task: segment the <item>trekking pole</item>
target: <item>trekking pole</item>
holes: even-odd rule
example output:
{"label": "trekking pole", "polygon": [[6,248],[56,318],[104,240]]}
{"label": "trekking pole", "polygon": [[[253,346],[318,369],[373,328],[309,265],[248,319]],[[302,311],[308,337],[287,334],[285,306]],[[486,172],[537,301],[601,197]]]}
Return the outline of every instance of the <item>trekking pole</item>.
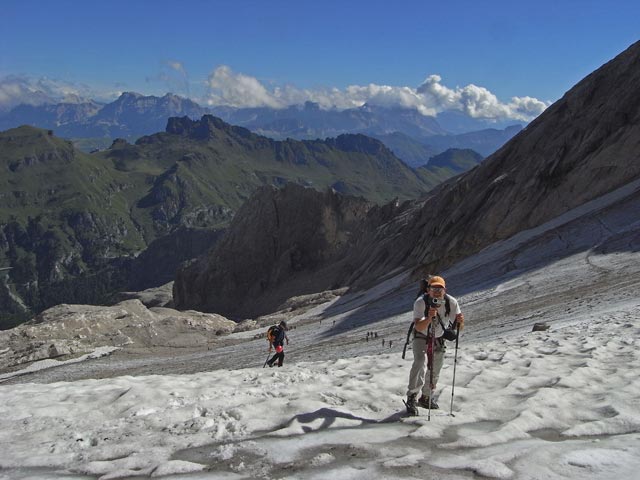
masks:
{"label": "trekking pole", "polygon": [[459,324],[456,324],[456,340],[455,347],[454,364],[453,375],[452,388],[452,392],[450,410],[450,416],[455,417],[453,413],[454,392],[455,388],[456,367],[457,365],[458,342],[459,336]]}
{"label": "trekking pole", "polygon": [[[430,326],[431,331],[430,348],[428,346],[427,356],[429,372],[429,380],[430,384],[429,389],[430,393],[429,397],[428,420],[430,422],[431,406],[434,392],[433,385],[434,354],[435,344],[435,330],[431,324]],[[430,349],[430,355],[428,354]]]}
{"label": "trekking pole", "polygon": [[271,351],[269,351],[267,357],[263,366],[263,368],[265,368],[268,362],[269,358],[271,354]]}

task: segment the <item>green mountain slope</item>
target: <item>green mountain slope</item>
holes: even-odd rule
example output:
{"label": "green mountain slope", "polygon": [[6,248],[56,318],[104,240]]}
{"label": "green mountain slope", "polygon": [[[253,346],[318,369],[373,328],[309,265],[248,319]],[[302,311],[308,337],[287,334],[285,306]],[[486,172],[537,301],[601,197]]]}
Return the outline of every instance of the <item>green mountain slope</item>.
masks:
{"label": "green mountain slope", "polygon": [[432,188],[452,177],[467,171],[481,163],[484,157],[473,150],[469,149],[450,149],[442,153],[431,157],[428,164],[416,169],[417,175],[421,177],[425,183],[428,183]]}
{"label": "green mountain slope", "polygon": [[[0,266],[14,267],[0,281],[0,312],[26,315],[56,303],[92,303],[104,301],[112,291],[129,288],[133,278],[141,279],[133,258],[153,242],[181,228],[186,232],[224,228],[247,198],[261,185],[281,186],[289,182],[321,190],[328,188],[381,203],[397,198],[404,200],[422,195],[431,186],[423,174],[419,175],[391,153],[381,142],[362,135],[346,135],[322,141],[276,141],[256,135],[243,128],[232,126],[214,117],[204,116],[199,122],[184,118],[170,119],[166,132],[140,138],[134,145],[118,140],[106,151],[88,154],[75,149],[71,143],[53,136],[50,131],[25,126],[0,133]],[[166,264],[175,270],[175,259],[167,259]],[[193,256],[203,252],[189,251]],[[136,284],[136,288],[152,286]]]}

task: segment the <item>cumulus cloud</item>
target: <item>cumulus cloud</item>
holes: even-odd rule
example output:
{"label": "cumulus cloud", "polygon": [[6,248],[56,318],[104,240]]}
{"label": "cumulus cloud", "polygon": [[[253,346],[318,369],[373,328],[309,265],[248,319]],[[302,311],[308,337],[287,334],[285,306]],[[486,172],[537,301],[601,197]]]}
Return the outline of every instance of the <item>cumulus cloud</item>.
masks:
{"label": "cumulus cloud", "polygon": [[[334,109],[341,110],[360,107],[366,104],[390,108],[397,107],[414,109],[426,116],[434,116],[443,111],[460,111],[475,119],[530,121],[544,111],[548,103],[528,96],[514,97],[507,101],[502,101],[488,89],[473,84],[452,88],[444,84],[440,75],[430,75],[418,87],[381,85],[373,84],[348,86],[344,89],[330,88],[303,89],[292,85],[266,85],[255,77],[234,71],[229,66],[220,65],[207,78],[205,96],[195,100],[211,105],[226,105],[236,107],[256,107],[285,108],[292,105],[299,105],[309,101],[316,103],[324,110]],[[5,112],[19,104],[37,105],[62,101],[80,101],[89,98],[102,101],[111,101],[119,95],[121,88],[116,91],[102,91],[83,85],[55,80],[45,77],[12,76],[0,77],[0,110]],[[161,81],[174,92],[189,97],[189,76],[183,63],[177,60],[168,60],[162,64],[161,73],[147,81]]]}
{"label": "cumulus cloud", "polygon": [[210,105],[226,105],[236,107],[261,107],[282,108],[310,101],[317,103],[324,109],[343,109],[359,107],[365,104],[386,107],[412,108],[427,116],[434,116],[438,113],[453,110],[460,111],[474,118],[485,119],[530,121],[544,111],[549,103],[530,97],[513,97],[509,102],[503,102],[486,88],[471,84],[464,87],[451,88],[443,84],[440,75],[430,75],[416,88],[405,86],[392,86],[371,84],[362,86],[358,85],[349,86],[344,89],[301,89],[291,85],[269,88],[254,77],[234,71],[226,65],[220,65],[210,75],[206,84],[208,89],[205,100]]}
{"label": "cumulus cloud", "polygon": [[458,87],[452,89],[442,84],[442,78],[437,75],[431,75],[417,88],[417,92],[432,104],[438,111],[453,110],[459,110],[474,118],[499,119],[510,119],[528,121],[534,118],[547,108],[548,104],[532,97],[512,97],[510,102],[506,103],[502,102],[491,92],[486,88],[470,84],[464,87]]}
{"label": "cumulus cloud", "polygon": [[208,95],[208,102],[210,105],[219,104],[237,107],[263,107],[282,108],[288,104],[281,98],[282,94],[282,90],[278,88],[271,92],[255,78],[239,73],[233,72],[230,67],[223,65],[216,68],[208,77],[207,85],[209,90]]}
{"label": "cumulus cloud", "polygon": [[49,96],[43,91],[39,89],[24,78],[15,76],[0,77],[0,111],[7,111],[20,104],[39,105],[53,101],[53,98]]}

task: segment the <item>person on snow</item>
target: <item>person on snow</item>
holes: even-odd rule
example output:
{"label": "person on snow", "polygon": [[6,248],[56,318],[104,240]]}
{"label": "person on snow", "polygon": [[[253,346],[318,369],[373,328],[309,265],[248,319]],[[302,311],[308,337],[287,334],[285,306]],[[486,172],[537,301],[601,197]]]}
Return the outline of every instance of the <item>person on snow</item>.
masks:
{"label": "person on snow", "polygon": [[274,347],[276,352],[276,353],[267,363],[269,367],[273,367],[277,360],[278,367],[282,367],[285,355],[284,352],[284,341],[288,346],[289,340],[286,334],[287,327],[287,323],[283,320],[275,327],[274,336],[273,340],[270,339],[269,351],[270,353]]}
{"label": "person on snow", "polygon": [[[460,332],[464,326],[464,318],[457,300],[446,293],[446,282],[441,276],[433,276],[428,280],[422,280],[420,292],[413,305],[414,335],[412,346],[414,359],[410,372],[406,403],[408,412],[417,416],[417,405],[424,408],[439,409],[438,405],[431,395],[435,390],[442,365],[446,348],[443,336],[445,328],[452,328],[459,327]],[[432,343],[432,336],[436,337]],[[452,322],[451,316],[455,317]]]}

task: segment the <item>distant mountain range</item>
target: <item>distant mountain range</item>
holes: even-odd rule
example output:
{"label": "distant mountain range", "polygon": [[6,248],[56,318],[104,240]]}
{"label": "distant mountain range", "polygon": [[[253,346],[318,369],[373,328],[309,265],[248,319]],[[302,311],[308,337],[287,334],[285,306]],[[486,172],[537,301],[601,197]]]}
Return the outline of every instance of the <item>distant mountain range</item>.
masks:
{"label": "distant mountain range", "polygon": [[486,156],[494,152],[521,129],[521,125],[492,124],[486,120],[471,118],[460,113],[445,112],[436,117],[425,116],[413,109],[380,107],[368,105],[346,110],[325,110],[311,102],[282,109],[217,107],[205,108],[188,99],[169,94],[162,97],[146,96],[135,93],[124,93],[112,103],[102,104],[92,101],[79,101],[35,106],[31,105],[19,105],[0,117],[0,130],[26,125],[53,130],[56,136],[73,139],[77,146],[85,151],[108,146],[115,138],[123,138],[131,142],[142,136],[164,130],[168,118],[186,116],[196,120],[207,114],[212,114],[231,124],[242,126],[256,133],[275,139],[323,139],[349,133],[360,133],[380,139],[408,164],[415,167],[426,164],[431,156],[452,148],[471,148]]}
{"label": "distant mountain range", "polygon": [[209,112],[190,100],[169,94],[162,97],[146,96],[135,93],[123,93],[117,100],[107,104],[101,104],[93,101],[38,105],[19,105],[0,118],[0,130],[26,125],[53,130],[56,136],[73,139],[86,138],[106,138],[110,141],[116,138],[123,138],[134,140],[144,135],[152,134],[165,129],[169,117],[186,116],[197,119]]}

